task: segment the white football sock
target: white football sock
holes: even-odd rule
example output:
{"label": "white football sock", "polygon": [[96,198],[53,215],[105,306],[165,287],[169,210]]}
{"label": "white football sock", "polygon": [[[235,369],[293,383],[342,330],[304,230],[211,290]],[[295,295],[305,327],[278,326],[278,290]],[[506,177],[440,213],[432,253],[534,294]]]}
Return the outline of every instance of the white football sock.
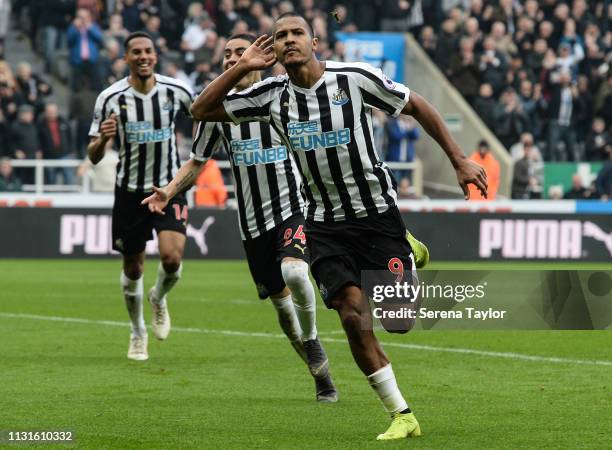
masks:
{"label": "white football sock", "polygon": [[167,273],[164,269],[162,264],[160,263],[158,267],[154,293],[151,301],[158,303],[162,303],[167,293],[173,288],[176,283],[181,277],[183,267],[181,262],[177,271],[172,273]]}
{"label": "white football sock", "polygon": [[408,408],[408,406],[399,389],[396,380],[391,364],[390,363],[367,377],[369,383],[381,400],[386,411],[392,414],[402,411]]}
{"label": "white football sock", "polygon": [[143,314],[143,274],[136,280],[129,279],[122,270],[120,277],[120,282],[126,305],[131,321],[131,330],[133,335],[142,336],[146,333],[146,329]]}
{"label": "white football sock", "polygon": [[277,311],[278,319],[279,323],[285,334],[286,334],[290,341],[300,340],[302,336],[302,331],[296,315],[295,308],[290,296],[278,299],[271,299],[271,301]]}
{"label": "white football sock", "polygon": [[307,263],[303,261],[295,261],[285,261],[281,263],[281,269],[284,281],[291,291],[296,313],[303,333],[302,339],[305,341],[317,338],[316,317],[316,299],[314,289],[308,274],[309,269]]}

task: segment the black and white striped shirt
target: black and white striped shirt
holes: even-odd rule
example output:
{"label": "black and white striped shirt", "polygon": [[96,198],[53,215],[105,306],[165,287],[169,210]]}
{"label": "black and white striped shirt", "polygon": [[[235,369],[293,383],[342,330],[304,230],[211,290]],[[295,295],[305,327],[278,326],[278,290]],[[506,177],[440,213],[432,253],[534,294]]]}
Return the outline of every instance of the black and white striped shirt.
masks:
{"label": "black and white striped shirt", "polygon": [[100,136],[100,124],[114,112],[117,118],[118,126],[117,132],[119,149],[116,184],[119,189],[135,192],[152,192],[152,186],[165,186],[174,178],[180,166],[175,133],[175,116],[181,110],[188,113],[194,98],[193,94],[187,84],[175,79],[155,74],[156,83],[154,88],[146,95],[135,90],[128,82],[127,78],[117,81],[101,93],[97,99],[89,135],[95,137]]}
{"label": "black and white striped shirt", "polygon": [[207,161],[216,149],[222,146],[228,153],[233,173],[242,239],[252,239],[273,228],[291,216],[297,214],[303,214],[303,201],[300,191],[301,179],[293,158],[290,154],[287,147],[280,137],[268,123],[255,121],[238,124],[209,122],[199,123],[190,158],[200,161]]}
{"label": "black and white striped shirt", "polygon": [[247,90],[228,95],[224,103],[225,110],[235,123],[257,120],[267,121],[281,134],[296,156],[296,162],[305,184],[304,191],[307,203],[307,218],[316,221],[340,221],[376,215],[396,204],[397,197],[395,181],[388,167],[380,159],[374,144],[371,112],[374,107],[396,117],[409,100],[410,92],[408,88],[387,78],[381,70],[364,63],[342,63],[327,61],[324,74],[309,90],[293,84],[286,75],[266,79]]}

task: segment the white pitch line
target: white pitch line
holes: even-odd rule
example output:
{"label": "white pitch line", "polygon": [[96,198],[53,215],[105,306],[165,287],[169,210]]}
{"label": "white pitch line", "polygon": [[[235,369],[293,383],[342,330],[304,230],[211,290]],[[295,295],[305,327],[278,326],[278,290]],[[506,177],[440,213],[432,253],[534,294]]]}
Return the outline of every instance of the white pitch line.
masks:
{"label": "white pitch line", "polygon": [[[581,365],[590,365],[612,367],[612,361],[602,360],[583,360],[522,354],[521,353],[488,351],[463,348],[441,347],[417,344],[410,344],[390,342],[381,342],[384,346],[426,351],[464,354],[524,361],[542,362]],[[127,328],[128,324],[123,322],[52,316],[16,313],[6,313],[0,312],[0,317],[39,320],[59,322],[102,325]],[[284,339],[286,335],[268,333],[252,332],[184,327],[173,327],[173,331],[233,336]],[[321,341],[346,344],[346,339],[322,338]]]}

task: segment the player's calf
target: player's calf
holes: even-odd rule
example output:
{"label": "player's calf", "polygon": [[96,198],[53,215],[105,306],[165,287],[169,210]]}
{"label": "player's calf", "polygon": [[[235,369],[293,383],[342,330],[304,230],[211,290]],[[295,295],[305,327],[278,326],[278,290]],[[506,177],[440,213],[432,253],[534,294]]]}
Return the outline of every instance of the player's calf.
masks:
{"label": "player's calf", "polygon": [[305,342],[317,338],[316,317],[316,299],[314,290],[308,274],[309,273],[308,264],[303,260],[284,258],[281,264],[281,270],[283,278],[288,288],[290,289],[297,316],[303,333],[302,337]]}

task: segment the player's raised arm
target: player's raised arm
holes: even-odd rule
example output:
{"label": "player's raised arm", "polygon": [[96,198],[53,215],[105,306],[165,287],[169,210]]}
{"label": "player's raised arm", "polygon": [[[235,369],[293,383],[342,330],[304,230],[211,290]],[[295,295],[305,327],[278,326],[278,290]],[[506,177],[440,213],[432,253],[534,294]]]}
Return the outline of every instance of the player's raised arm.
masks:
{"label": "player's raised arm", "polygon": [[456,172],[458,181],[465,195],[465,199],[469,199],[469,195],[468,184],[474,184],[485,198],[487,197],[487,177],[484,168],[467,158],[451,135],[438,111],[420,95],[412,91],[410,94],[410,100],[402,110],[402,114],[408,114],[413,116],[421,125],[430,136],[432,136],[445,152],[452,164]]}
{"label": "player's raised arm", "polygon": [[223,101],[231,89],[246,75],[250,72],[256,70],[262,70],[271,66],[277,61],[272,48],[272,44],[273,38],[263,35],[246,49],[236,64],[223,72],[220,76],[211,82],[197,98],[191,108],[191,113],[195,120],[222,122],[232,121],[230,117],[226,112],[223,106]]}

